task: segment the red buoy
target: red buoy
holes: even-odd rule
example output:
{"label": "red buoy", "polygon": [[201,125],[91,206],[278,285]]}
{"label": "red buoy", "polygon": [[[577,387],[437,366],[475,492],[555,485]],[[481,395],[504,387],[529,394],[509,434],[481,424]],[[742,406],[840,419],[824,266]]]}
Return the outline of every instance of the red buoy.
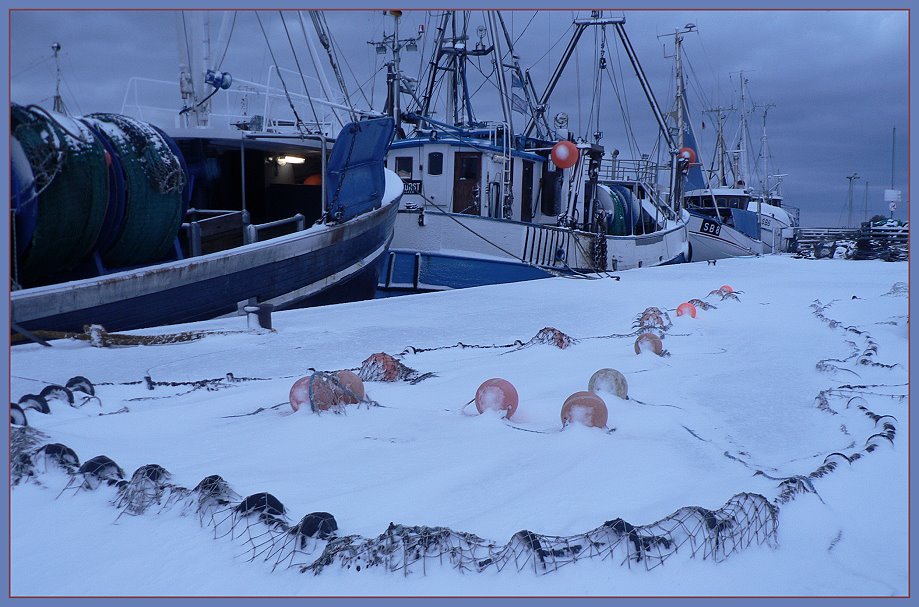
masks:
{"label": "red buoy", "polygon": [[678,316],[688,315],[695,319],[697,312],[696,308],[692,303],[684,302],[677,307],[676,314]]}
{"label": "red buoy", "polygon": [[292,409],[296,412],[303,405],[309,405],[310,401],[309,392],[309,384],[311,376],[299,378],[292,386],[289,393],[289,399]]}
{"label": "red buoy", "polygon": [[516,410],[519,402],[518,394],[514,386],[507,380],[500,378],[493,378],[485,381],[478,388],[475,395],[475,402],[477,410],[481,413],[487,410],[501,410],[506,411],[505,417],[510,418]]}
{"label": "red buoy", "polygon": [[687,160],[689,164],[693,164],[696,162],[697,158],[695,151],[689,147],[681,147],[678,152],[678,156],[679,158]]}
{"label": "red buoy", "polygon": [[359,376],[349,370],[341,370],[336,373],[336,376],[341,385],[343,392],[340,398],[344,404],[356,404],[364,400],[365,392],[363,382]]}
{"label": "red buoy", "polygon": [[560,141],[554,145],[551,151],[551,158],[553,163],[560,168],[569,168],[575,165],[579,156],[579,152],[575,144],[569,141]]}
{"label": "red buoy", "polygon": [[720,287],[720,290],[724,293],[731,293],[735,290],[729,285],[725,284]]}
{"label": "red buoy", "polygon": [[564,426],[573,423],[579,423],[587,426],[604,428],[608,420],[608,411],[605,403],[598,395],[588,391],[579,391],[569,396],[565,401],[561,410],[561,419]]}
{"label": "red buoy", "polygon": [[351,404],[356,404],[362,401],[365,393],[362,380],[355,374],[347,370],[331,373],[317,372],[311,375],[298,379],[290,389],[289,398],[292,409],[297,412],[301,406],[308,405],[314,411],[326,411],[338,405]]}

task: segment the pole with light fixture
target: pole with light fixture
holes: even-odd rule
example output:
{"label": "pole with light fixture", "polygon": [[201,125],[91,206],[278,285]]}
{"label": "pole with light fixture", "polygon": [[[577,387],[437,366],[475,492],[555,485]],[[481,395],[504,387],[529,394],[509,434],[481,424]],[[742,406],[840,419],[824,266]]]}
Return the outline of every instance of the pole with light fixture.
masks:
{"label": "pole with light fixture", "polygon": [[846,227],[852,227],[853,199],[853,194],[854,180],[861,178],[857,172],[854,172],[846,177],[849,181],[848,196],[848,215]]}

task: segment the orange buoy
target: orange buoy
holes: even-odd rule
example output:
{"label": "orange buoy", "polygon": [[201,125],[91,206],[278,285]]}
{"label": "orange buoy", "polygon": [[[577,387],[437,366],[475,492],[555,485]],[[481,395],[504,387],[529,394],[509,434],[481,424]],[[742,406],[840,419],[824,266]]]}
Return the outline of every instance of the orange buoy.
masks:
{"label": "orange buoy", "polygon": [[606,426],[608,419],[608,412],[605,402],[597,395],[588,391],[579,391],[569,396],[565,401],[561,410],[561,422],[566,426],[571,423],[579,423],[583,425],[602,428]]}
{"label": "orange buoy", "polygon": [[355,404],[362,401],[365,393],[362,380],[352,372],[346,370],[333,373],[320,372],[298,379],[290,389],[289,398],[292,409],[297,412],[301,406],[308,405],[315,412],[328,410],[338,405],[349,404]]}
{"label": "orange buoy", "polygon": [[628,399],[628,384],[624,375],[617,370],[609,368],[605,368],[599,370],[592,375],[588,383],[588,391],[593,392],[601,390],[614,394],[620,398]]}
{"label": "orange buoy", "polygon": [[720,288],[721,291],[725,293],[731,293],[735,290],[729,285],[722,285]]}
{"label": "orange buoy", "polygon": [[306,177],[303,181],[303,185],[309,185],[316,186],[322,184],[322,177],[321,173],[315,173]]}
{"label": "orange buoy", "polygon": [[579,156],[579,152],[575,144],[569,141],[560,141],[553,146],[550,154],[553,163],[560,168],[569,168],[575,165]]}
{"label": "orange buoy", "polygon": [[316,412],[329,410],[340,403],[343,393],[333,375],[317,372],[312,375],[308,384],[309,392],[309,400],[312,410]]}
{"label": "orange buoy", "polygon": [[641,333],[636,339],[634,346],[636,354],[640,354],[645,351],[650,351],[659,356],[663,354],[663,345],[660,337],[653,333]]}
{"label": "orange buoy", "polygon": [[302,405],[310,403],[309,388],[310,376],[299,378],[292,386],[289,393],[289,400],[293,411],[297,412]]}
{"label": "orange buoy", "polygon": [[688,302],[684,302],[678,306],[676,313],[677,316],[682,316],[688,314],[690,317],[695,318],[697,313],[696,307],[692,304]]}
{"label": "orange buoy", "polygon": [[681,147],[678,152],[678,156],[679,158],[687,160],[689,164],[695,164],[697,157],[695,152],[696,151],[689,147]]}
{"label": "orange buoy", "polygon": [[485,381],[478,388],[475,395],[475,402],[477,410],[481,413],[487,410],[501,410],[506,411],[505,417],[509,418],[513,415],[517,408],[519,400],[518,394],[514,386],[507,380],[500,378],[493,378]]}
{"label": "orange buoy", "polygon": [[356,404],[364,400],[365,392],[363,382],[359,376],[349,370],[341,370],[336,373],[336,376],[341,385],[343,393],[341,397],[343,404]]}

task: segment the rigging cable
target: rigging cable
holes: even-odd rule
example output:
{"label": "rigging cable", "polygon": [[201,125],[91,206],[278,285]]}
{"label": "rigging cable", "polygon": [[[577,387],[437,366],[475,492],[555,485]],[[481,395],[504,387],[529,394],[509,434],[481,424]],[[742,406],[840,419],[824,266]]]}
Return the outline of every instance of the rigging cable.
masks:
{"label": "rigging cable", "polygon": [[[540,11],[534,11],[533,14],[523,29],[520,34],[514,41],[514,45],[516,45],[525,33],[539,12]],[[512,11],[512,20],[514,13]],[[512,32],[513,30],[513,21],[512,23]]]}
{"label": "rigging cable", "polygon": [[[320,86],[328,101],[332,101],[331,87],[325,76],[324,70],[321,70],[320,64],[313,52],[313,46],[306,30],[301,11],[297,11],[298,20],[300,25],[301,32],[303,36],[309,56],[319,79]],[[356,115],[353,107],[350,101],[350,97],[345,89],[343,80],[338,80],[339,87],[349,110],[349,117],[352,121],[356,121]],[[329,106],[333,114],[341,127],[346,123],[341,119],[335,106]],[[329,59],[333,66],[334,71],[334,59],[331,55],[331,51],[329,49]],[[305,93],[307,88],[304,80],[303,84]]]}
{"label": "rigging cable", "polygon": [[233,11],[233,19],[230,27],[230,31],[228,35],[226,44],[221,58],[216,67],[217,72],[221,69],[223,62],[226,57],[235,28],[236,21],[238,13],[237,11]]}
{"label": "rigging cable", "polygon": [[[290,94],[280,69],[278,69],[277,72],[286,96],[287,100],[296,120],[298,130],[305,125],[298,113],[290,96]],[[279,65],[278,64],[265,29],[262,23],[259,12],[256,11],[255,14],[267,46],[267,47],[275,66]]]}
{"label": "rigging cable", "polygon": [[[626,138],[630,153],[634,159],[640,157],[640,152],[631,122],[630,111],[627,96],[624,89],[625,88],[624,81],[620,85],[614,78],[612,74],[608,72],[607,74],[616,96],[622,114],[624,126],[626,131]],[[621,76],[623,72],[621,56],[618,43],[616,46],[617,62],[619,66],[618,74]]]}
{"label": "rigging cable", "polygon": [[304,94],[307,98],[310,107],[313,114],[317,129],[322,132],[322,126],[311,95],[310,95],[300,63],[282,11],[278,11],[288,42],[291,49],[294,60],[304,88]]}

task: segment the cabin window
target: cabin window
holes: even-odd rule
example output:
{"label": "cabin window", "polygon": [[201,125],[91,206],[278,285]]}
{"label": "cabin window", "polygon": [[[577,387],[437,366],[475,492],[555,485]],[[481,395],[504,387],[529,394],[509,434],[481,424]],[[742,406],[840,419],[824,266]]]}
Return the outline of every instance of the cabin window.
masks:
{"label": "cabin window", "polygon": [[443,153],[439,152],[432,152],[428,154],[428,175],[441,175],[443,172]]}
{"label": "cabin window", "polygon": [[479,155],[474,155],[470,157],[459,157],[459,168],[458,175],[455,176],[460,179],[477,180],[479,179],[479,172],[481,159]]}
{"label": "cabin window", "polygon": [[401,179],[412,179],[413,165],[413,158],[409,156],[405,157],[396,157],[395,171]]}

